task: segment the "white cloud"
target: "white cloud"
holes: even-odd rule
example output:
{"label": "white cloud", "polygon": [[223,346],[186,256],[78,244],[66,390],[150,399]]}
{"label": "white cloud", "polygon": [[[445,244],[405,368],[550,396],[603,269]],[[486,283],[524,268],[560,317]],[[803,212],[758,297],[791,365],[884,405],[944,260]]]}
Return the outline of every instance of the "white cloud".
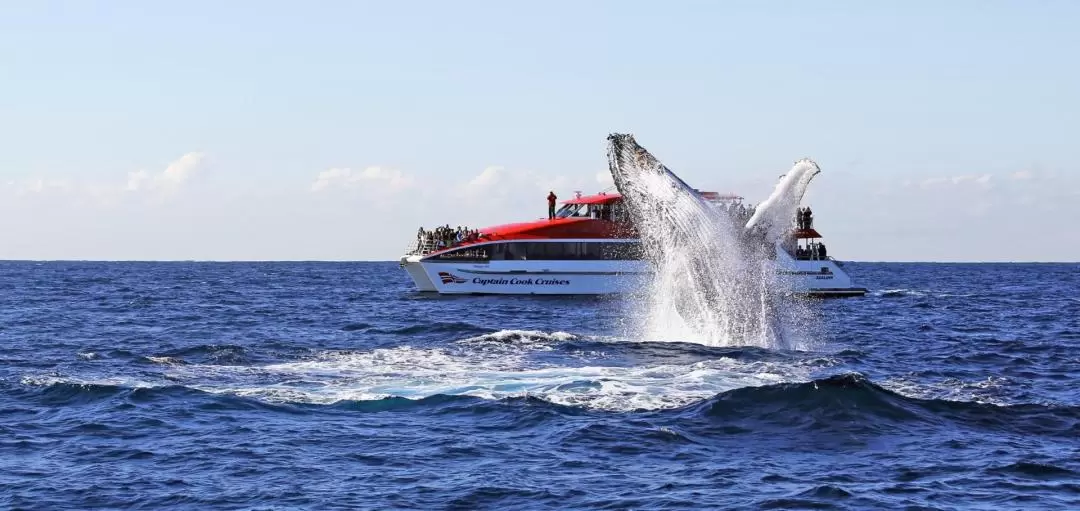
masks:
{"label": "white cloud", "polygon": [[310,187],[311,191],[317,192],[334,188],[352,188],[361,187],[370,191],[373,187],[380,192],[396,193],[417,186],[414,178],[396,169],[389,169],[372,165],[358,172],[350,168],[333,168],[320,172]]}
{"label": "white cloud", "polygon": [[468,181],[465,185],[465,189],[470,192],[477,193],[483,192],[489,190],[497,184],[505,173],[504,167],[498,166],[490,166],[485,168],[482,172]]}
{"label": "white cloud", "polygon": [[165,192],[175,191],[185,184],[194,172],[199,168],[204,158],[202,153],[190,152],[168,165],[162,173],[152,174],[143,169],[129,173],[124,190],[131,192],[153,190]]}
{"label": "white cloud", "polygon": [[1033,178],[1033,173],[1027,170],[1024,170],[1013,173],[1010,177],[1011,179],[1016,180],[1029,180]]}
{"label": "white cloud", "polygon": [[938,177],[925,179],[919,183],[920,187],[925,188],[930,188],[947,185],[957,186],[967,184],[973,184],[988,188],[993,177],[993,174],[984,174],[982,175],[964,175],[949,177]]}
{"label": "white cloud", "polygon": [[34,177],[6,182],[6,186],[0,186],[0,191],[9,191],[18,196],[46,198],[50,197],[76,204],[116,205],[126,196],[146,195],[148,199],[154,200],[163,198],[178,192],[192,177],[195,172],[202,166],[204,155],[198,152],[188,152],[159,172],[151,172],[144,169],[128,173],[126,181],[78,181],[66,178],[46,177]]}
{"label": "white cloud", "polygon": [[176,161],[170,164],[165,170],[160,177],[160,181],[177,185],[181,184],[187,181],[192,173],[200,166],[204,156],[202,153],[191,152],[186,154]]}

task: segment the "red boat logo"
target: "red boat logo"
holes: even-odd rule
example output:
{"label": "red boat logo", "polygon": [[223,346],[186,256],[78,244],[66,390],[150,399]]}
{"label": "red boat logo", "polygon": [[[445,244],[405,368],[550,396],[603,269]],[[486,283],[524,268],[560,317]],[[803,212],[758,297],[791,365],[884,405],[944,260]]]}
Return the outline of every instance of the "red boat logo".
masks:
{"label": "red boat logo", "polygon": [[448,272],[439,272],[438,274],[443,284],[449,284],[453,283],[458,284],[466,282],[466,279],[460,277],[455,275]]}

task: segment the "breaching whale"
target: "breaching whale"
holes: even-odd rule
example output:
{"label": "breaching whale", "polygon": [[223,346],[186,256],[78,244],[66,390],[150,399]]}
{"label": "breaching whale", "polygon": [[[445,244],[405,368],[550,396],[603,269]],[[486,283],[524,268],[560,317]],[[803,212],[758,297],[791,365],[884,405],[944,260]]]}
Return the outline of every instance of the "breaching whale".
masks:
{"label": "breaching whale", "polygon": [[676,335],[692,335],[709,344],[786,347],[782,325],[779,321],[777,296],[783,291],[775,266],[776,247],[763,229],[745,225],[743,221],[711,205],[695,190],[641,146],[628,134],[613,134],[608,137],[609,169],[641,239],[645,255],[655,270],[641,300],[650,309],[642,312],[667,324]]}

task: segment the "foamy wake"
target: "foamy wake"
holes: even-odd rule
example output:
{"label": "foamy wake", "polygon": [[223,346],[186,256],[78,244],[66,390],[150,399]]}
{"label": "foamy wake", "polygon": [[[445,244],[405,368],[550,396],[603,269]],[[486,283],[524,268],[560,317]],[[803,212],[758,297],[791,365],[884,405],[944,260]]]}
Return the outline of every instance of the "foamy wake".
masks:
{"label": "foamy wake", "polygon": [[[461,340],[436,348],[399,347],[361,351],[325,351],[305,360],[257,366],[237,366],[161,363],[159,379],[136,379],[118,376],[89,379],[52,377],[24,379],[27,384],[45,385],[56,382],[119,385],[129,387],[180,385],[206,392],[242,396],[272,402],[331,404],[343,401],[362,401],[396,397],[419,399],[436,395],[464,395],[496,400],[509,397],[530,396],[559,404],[614,411],[647,410],[680,407],[736,388],[810,380],[812,370],[821,369],[819,362],[803,364],[797,362],[743,361],[723,357],[689,363],[647,363],[637,366],[620,365],[620,357],[607,354],[605,346],[618,350],[615,339],[581,338],[568,333],[509,330]],[[557,345],[574,340],[588,341],[588,350],[557,349]]]}

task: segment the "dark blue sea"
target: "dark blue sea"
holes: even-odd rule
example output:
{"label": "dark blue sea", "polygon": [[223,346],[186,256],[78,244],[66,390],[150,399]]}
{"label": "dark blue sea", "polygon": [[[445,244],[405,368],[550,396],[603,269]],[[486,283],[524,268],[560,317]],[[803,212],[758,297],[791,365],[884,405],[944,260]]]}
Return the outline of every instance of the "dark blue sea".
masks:
{"label": "dark blue sea", "polygon": [[641,341],[628,328],[626,304],[611,298],[473,297],[421,296],[395,263],[130,263],[2,262],[0,271],[0,508],[43,509],[787,509],[1063,509],[1080,507],[1080,264],[847,264],[848,271],[872,292],[864,298],[811,302],[819,323],[812,351]]}

